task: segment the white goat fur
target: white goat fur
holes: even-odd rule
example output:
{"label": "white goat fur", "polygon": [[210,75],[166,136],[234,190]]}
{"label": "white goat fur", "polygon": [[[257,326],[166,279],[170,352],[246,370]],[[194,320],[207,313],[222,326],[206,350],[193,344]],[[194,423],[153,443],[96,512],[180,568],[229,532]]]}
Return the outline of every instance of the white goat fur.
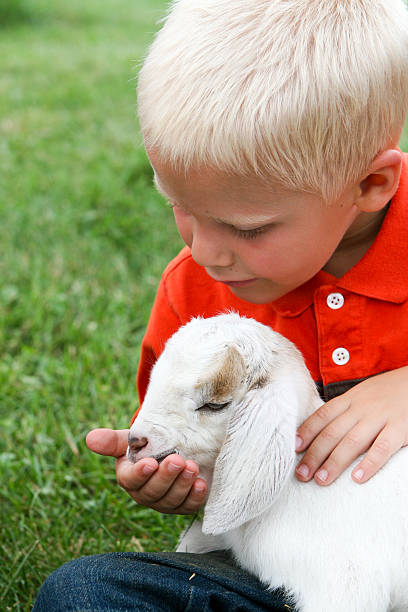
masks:
{"label": "white goat fur", "polygon": [[[291,342],[264,325],[236,314],[225,314],[207,319],[194,319],[175,333],[155,365],[143,407],[131,429],[130,436],[146,437],[149,443],[137,453],[128,453],[132,461],[176,447],[182,456],[195,460],[210,486],[203,522],[188,531],[178,550],[201,552],[223,548],[231,549],[239,565],[254,574],[270,588],[285,586],[301,612],[408,612],[408,449],[401,449],[377,475],[361,486],[352,481],[349,468],[329,487],[319,487],[315,482],[301,483],[294,477],[296,427],[322,403],[301,355]],[[229,405],[217,412],[201,407],[210,402]]]}

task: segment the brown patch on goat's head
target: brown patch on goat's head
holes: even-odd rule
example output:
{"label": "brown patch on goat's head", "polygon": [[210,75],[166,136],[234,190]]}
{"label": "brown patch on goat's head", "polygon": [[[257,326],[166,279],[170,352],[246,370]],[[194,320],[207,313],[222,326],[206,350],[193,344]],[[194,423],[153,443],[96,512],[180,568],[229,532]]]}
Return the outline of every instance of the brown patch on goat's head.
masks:
{"label": "brown patch on goat's head", "polygon": [[231,346],[227,350],[221,365],[215,368],[209,374],[205,380],[199,380],[196,386],[208,385],[212,401],[217,402],[221,402],[229,398],[232,394],[235,388],[244,380],[246,371],[243,358],[235,347]]}
{"label": "brown patch on goat's head", "polygon": [[248,390],[252,390],[261,388],[265,387],[268,383],[269,379],[266,375],[261,375],[261,376],[252,382]]}

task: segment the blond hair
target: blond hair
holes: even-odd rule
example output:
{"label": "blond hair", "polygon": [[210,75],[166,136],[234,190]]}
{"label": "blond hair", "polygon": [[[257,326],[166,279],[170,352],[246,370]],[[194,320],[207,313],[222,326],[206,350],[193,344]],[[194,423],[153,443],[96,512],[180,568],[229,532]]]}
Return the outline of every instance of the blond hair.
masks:
{"label": "blond hair", "polygon": [[406,116],[408,104],[408,13],[403,0],[175,0],[163,26],[152,45],[139,76],[139,114],[146,147],[157,149],[161,157],[179,167],[207,164],[228,172],[243,175],[254,172],[289,189],[322,194],[326,200],[337,198],[346,186],[363,177],[377,153],[397,140]]}

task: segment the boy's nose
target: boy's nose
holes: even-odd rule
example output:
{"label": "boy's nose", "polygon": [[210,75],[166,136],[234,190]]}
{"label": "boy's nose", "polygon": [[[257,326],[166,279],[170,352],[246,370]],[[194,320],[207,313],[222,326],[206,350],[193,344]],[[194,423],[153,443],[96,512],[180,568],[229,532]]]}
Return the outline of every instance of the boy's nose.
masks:
{"label": "boy's nose", "polygon": [[200,265],[207,268],[218,268],[231,267],[234,262],[234,256],[223,238],[214,234],[216,233],[199,231],[194,233],[191,245],[191,250],[192,256],[195,262]]}

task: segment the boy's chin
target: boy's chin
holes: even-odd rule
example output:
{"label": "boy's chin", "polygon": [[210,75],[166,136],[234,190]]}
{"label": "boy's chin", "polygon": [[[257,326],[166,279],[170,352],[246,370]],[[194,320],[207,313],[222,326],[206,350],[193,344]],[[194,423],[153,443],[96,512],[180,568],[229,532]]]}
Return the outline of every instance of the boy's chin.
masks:
{"label": "boy's chin", "polygon": [[229,286],[229,289],[233,295],[242,300],[255,304],[264,304],[272,302],[285,295],[286,291],[281,288],[270,286],[266,286],[261,280],[256,283],[247,287],[233,287]]}

